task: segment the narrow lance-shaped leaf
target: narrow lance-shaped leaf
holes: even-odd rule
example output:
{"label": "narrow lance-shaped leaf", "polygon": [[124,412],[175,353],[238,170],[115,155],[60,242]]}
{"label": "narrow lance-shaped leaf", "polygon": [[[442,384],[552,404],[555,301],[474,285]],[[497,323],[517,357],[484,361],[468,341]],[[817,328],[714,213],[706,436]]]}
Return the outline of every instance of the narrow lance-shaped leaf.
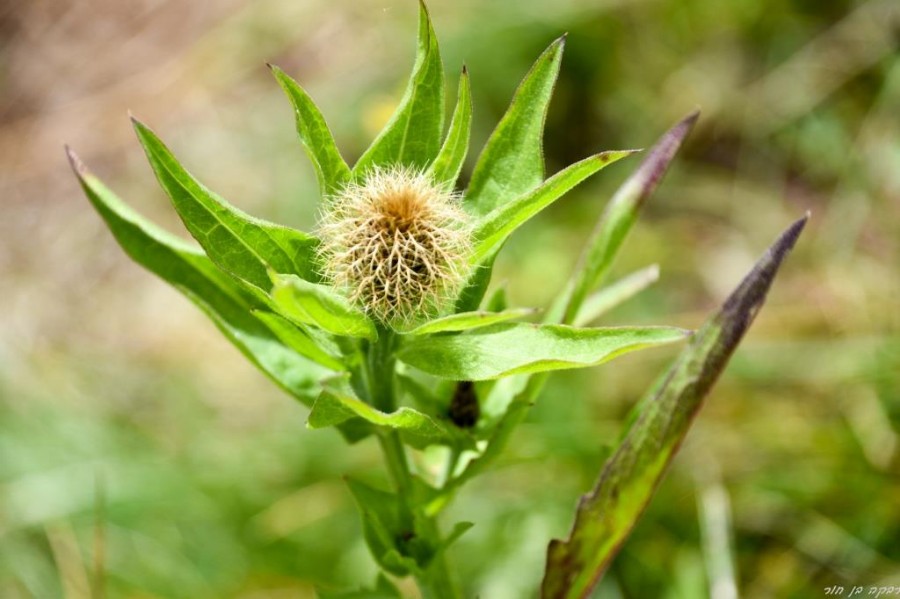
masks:
{"label": "narrow lance-shaped leaf", "polygon": [[272,297],[275,307],[285,316],[300,323],[313,325],[331,334],[350,337],[365,338],[374,341],[377,337],[375,325],[364,313],[328,286],[311,283],[295,276],[273,275],[273,284]]}
{"label": "narrow lance-shaped leaf", "polygon": [[[477,160],[469,186],[464,195],[464,201],[470,211],[478,215],[486,215],[504,202],[527,193],[540,185],[544,176],[542,141],[544,123],[560,66],[565,40],[563,36],[552,43],[538,59],[520,84],[507,111],[492,134]],[[496,251],[477,264],[454,306],[455,313],[478,309],[490,283]]]}
{"label": "narrow lance-shaped leaf", "polygon": [[581,329],[560,325],[535,325],[523,323],[512,324],[506,323],[456,336],[431,336],[411,339],[398,351],[398,358],[407,364],[435,376],[455,380],[486,380],[516,374],[585,367],[599,364],[631,351],[684,339],[689,332],[671,327],[624,327]]}
{"label": "narrow lance-shaped leaf", "polygon": [[[545,317],[545,322],[561,322],[571,324],[580,313],[586,293],[603,278],[636,218],[640,207],[656,186],[681,141],[690,129],[697,117],[695,113],[685,119],[664,136],[650,152],[636,172],[620,189],[605,212],[583,254],[575,274]],[[516,395],[498,426],[482,456],[472,461],[464,473],[459,478],[459,484],[487,468],[502,451],[512,432],[525,417],[547,379],[547,373],[539,373],[530,378],[525,389]],[[479,290],[487,287],[483,276],[472,281],[466,291],[469,306]],[[576,297],[572,295],[576,287],[581,290]]]}
{"label": "narrow lance-shaped leaf", "polygon": [[771,247],[713,317],[700,329],[669,371],[652,390],[635,408],[631,423],[615,451],[606,463],[592,492],[581,499],[570,536],[566,541],[555,540],[550,543],[541,596],[546,599],[577,598],[587,597],[632,529],[651,497],[705,398],[761,307],[778,269],[799,236],[809,215],[787,229]]}
{"label": "narrow lance-shaped leaf", "polygon": [[251,217],[231,206],[192,177],[178,162],[168,149],[151,130],[133,118],[135,130],[160,183],[170,197],[190,234],[198,241],[212,261],[225,270],[266,292],[270,285],[268,268],[284,274],[295,274],[309,280],[318,280],[314,265],[315,250],[318,243],[316,238],[302,232]]}
{"label": "narrow lance-shaped leaf", "polygon": [[280,343],[277,337],[265,324],[250,313],[251,309],[263,307],[257,300],[228,275],[217,268],[208,258],[179,239],[144,219],[126,205],[95,177],[89,173],[73,152],[67,149],[72,166],[88,198],[105,222],[124,251],[135,261],[178,289],[207,314],[231,342],[261,370],[293,396],[309,404],[319,392],[318,380],[331,372],[316,365]]}
{"label": "narrow lance-shaped leaf", "polygon": [[500,205],[478,221],[474,231],[475,247],[471,261],[477,264],[502,245],[509,235],[535,215],[587,178],[605,167],[635,152],[634,150],[602,152],[573,164],[551,177],[531,192]]}
{"label": "narrow lance-shaped leaf", "polygon": [[403,97],[389,122],[353,168],[353,176],[359,178],[373,167],[400,164],[424,169],[433,161],[440,148],[444,114],[444,74],[437,40],[425,3],[420,1],[419,29],[416,60],[411,77]]}
{"label": "narrow lance-shaped leaf", "polygon": [[496,258],[499,249],[498,247],[495,251],[485,258],[479,264],[473,265],[470,274],[458,296],[454,305],[454,313],[470,312],[478,310],[490,284],[494,262]]}
{"label": "narrow lance-shaped leaf", "polygon": [[424,323],[405,333],[412,336],[416,336],[446,332],[457,332],[480,328],[511,320],[519,319],[536,313],[536,309],[526,308],[519,308],[495,312],[487,311],[477,311],[460,313],[442,317]]}
{"label": "narrow lance-shaped leaf", "polygon": [[298,83],[276,66],[268,65],[290,101],[294,109],[297,132],[314,167],[322,196],[329,196],[341,188],[350,179],[350,169],[341,156],[331,132],[321,112],[309,96]]}
{"label": "narrow lance-shaped leaf", "polygon": [[490,137],[477,162],[468,188],[464,197],[465,201],[474,212],[482,215],[487,214],[504,202],[528,192],[541,183],[544,173],[542,142],[544,122],[559,71],[565,40],[562,36],[552,43],[549,47],[537,60],[518,88],[507,111]]}
{"label": "narrow lance-shaped leaf", "polygon": [[574,275],[561,296],[560,310],[551,310],[547,317],[559,319],[562,310],[561,323],[573,323],[587,294],[600,283],[607,273],[624,240],[634,223],[643,204],[656,188],[682,142],[697,120],[700,112],[694,112],[678,123],[663,136],[652,149],[633,175],[619,188],[607,207],[578,262]]}
{"label": "narrow lance-shaped leaf", "polygon": [[575,326],[586,326],[610,310],[631,298],[658,280],[659,276],[659,265],[653,265],[630,274],[603,288],[586,298],[574,323]]}
{"label": "narrow lance-shaped leaf", "polygon": [[[587,292],[603,279],[635,220],[640,208],[655,188],[680,144],[699,115],[695,113],[680,122],[657,143],[636,171],[619,190],[606,210],[584,252],[574,275],[545,317],[546,322],[573,323],[579,314]],[[472,461],[459,480],[464,481],[487,468],[502,451],[512,432],[528,413],[528,409],[542,389],[547,379],[547,373],[539,373],[530,378],[525,389],[514,398],[481,457]],[[457,309],[462,304],[467,309],[482,297],[489,278],[480,269],[467,286],[462,297],[467,303],[457,302]]]}
{"label": "narrow lance-shaped leaf", "polygon": [[451,121],[447,136],[437,156],[431,166],[430,171],[435,181],[449,185],[454,185],[462,169],[468,150],[472,116],[472,103],[469,76],[467,70],[464,66],[460,78],[457,103]]}

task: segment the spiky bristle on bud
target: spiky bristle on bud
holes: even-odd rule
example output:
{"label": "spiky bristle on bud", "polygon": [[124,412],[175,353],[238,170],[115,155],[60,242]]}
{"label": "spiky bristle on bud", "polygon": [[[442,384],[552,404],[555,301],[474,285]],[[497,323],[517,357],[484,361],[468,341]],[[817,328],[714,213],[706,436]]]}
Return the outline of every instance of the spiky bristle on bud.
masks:
{"label": "spiky bristle on bud", "polygon": [[466,276],[471,246],[468,218],[459,205],[459,198],[446,188],[435,184],[426,173],[403,167],[371,170],[362,182],[349,184],[327,203],[319,228],[321,240],[320,256],[326,275],[334,286],[344,290],[352,300],[381,322],[396,328],[414,323],[439,312],[459,289]]}

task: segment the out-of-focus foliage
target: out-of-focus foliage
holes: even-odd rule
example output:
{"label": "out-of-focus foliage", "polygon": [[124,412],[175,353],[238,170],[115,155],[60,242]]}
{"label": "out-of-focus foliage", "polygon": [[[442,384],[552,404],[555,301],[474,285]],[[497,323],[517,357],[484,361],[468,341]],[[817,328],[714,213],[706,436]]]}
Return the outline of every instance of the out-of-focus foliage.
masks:
{"label": "out-of-focus foliage", "polygon": [[[195,174],[246,211],[309,229],[315,217],[316,175],[297,146],[289,108],[263,62],[278,63],[313,95],[350,159],[357,158],[403,94],[393,86],[409,71],[415,3],[392,1],[227,0],[212,6],[170,0],[145,6],[93,0],[81,3],[11,3],[0,7],[0,560],[0,597],[81,597],[99,568],[109,596],[312,596],[313,583],[335,588],[373,584],[374,573],[342,474],[377,482],[382,476],[370,441],[346,450],[335,433],[305,429],[306,411],[251,368],[186,300],[126,261],[68,173],[61,145],[66,140],[124,196],[171,231],[180,231],[130,132],[127,109],[170,132],[166,140]],[[900,446],[900,240],[900,60],[897,37],[900,7],[895,1],[621,1],[493,2],[434,0],[429,3],[448,73],[467,63],[474,97],[473,149],[483,144],[535,55],[562,32],[569,32],[557,93],[549,111],[545,147],[549,171],[606,148],[648,146],[669,124],[698,105],[704,115],[627,243],[612,278],[658,262],[661,279],[630,302],[602,316],[601,324],[666,322],[696,328],[784,224],[810,208],[813,218],[763,311],[697,422],[669,475],[596,596],[696,597],[734,581],[746,597],[821,597],[824,586],[895,584],[900,573]],[[589,489],[627,410],[678,350],[660,350],[601,369],[555,377],[496,469],[461,494],[450,518],[476,524],[450,551],[472,593],[498,599],[526,596],[538,586],[547,542],[568,532],[575,498]],[[494,271],[517,305],[543,305],[564,282],[593,221],[629,169],[616,166],[537,217],[511,238]]]}

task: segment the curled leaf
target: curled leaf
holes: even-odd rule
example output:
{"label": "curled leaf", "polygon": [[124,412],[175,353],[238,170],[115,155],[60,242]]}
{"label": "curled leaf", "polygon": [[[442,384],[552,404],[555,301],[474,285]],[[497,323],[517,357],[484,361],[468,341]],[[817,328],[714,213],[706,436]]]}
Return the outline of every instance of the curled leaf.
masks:
{"label": "curled leaf", "polygon": [[350,337],[365,338],[373,341],[378,337],[374,323],[360,310],[328,286],[312,283],[291,275],[280,275],[274,274],[272,296],[275,306],[283,315],[300,323],[313,325],[331,334]]}
{"label": "curled leaf", "polygon": [[315,429],[338,425],[354,418],[359,418],[378,428],[395,430],[399,432],[405,441],[414,447],[421,449],[434,444],[456,445],[461,444],[471,446],[463,434],[452,429],[443,422],[434,419],[423,413],[408,407],[401,407],[390,413],[380,411],[356,397],[346,380],[346,377],[324,380],[322,392],[314,404],[308,420],[308,427]]}

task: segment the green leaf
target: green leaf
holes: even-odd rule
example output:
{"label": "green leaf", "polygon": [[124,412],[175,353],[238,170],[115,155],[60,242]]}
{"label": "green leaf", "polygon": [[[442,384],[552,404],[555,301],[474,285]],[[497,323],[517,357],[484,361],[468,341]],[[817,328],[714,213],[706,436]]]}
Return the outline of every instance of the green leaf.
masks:
{"label": "green leaf", "polygon": [[509,301],[507,296],[506,281],[503,281],[495,290],[486,303],[485,309],[492,312],[500,312],[508,309]]}
{"label": "green leaf", "polygon": [[267,292],[271,284],[266,270],[271,268],[280,273],[298,275],[309,280],[318,280],[314,260],[318,239],[299,231],[253,218],[231,206],[192,177],[180,164],[154,133],[136,119],[132,119],[139,139],[160,183],[170,197],[189,232],[198,241],[212,261],[221,268]]}
{"label": "green leaf", "polygon": [[535,314],[538,310],[527,308],[519,308],[500,312],[480,311],[465,312],[442,317],[427,322],[405,333],[412,336],[417,336],[437,333],[466,331],[472,329],[484,327],[502,322],[526,317]]}
{"label": "green leaf", "polygon": [[[610,202],[583,252],[573,277],[565,289],[559,304],[565,306],[561,321],[565,323],[573,323],[585,298],[590,291],[602,282],[644,203],[656,188],[681,144],[696,122],[700,112],[694,112],[678,123],[663,136],[652,149],[633,175],[619,188]],[[557,317],[552,310],[548,318]]]}
{"label": "green leaf", "polygon": [[454,313],[468,312],[478,310],[491,281],[493,265],[497,254],[497,250],[494,253],[486,257],[480,264],[474,265],[465,284],[460,292],[454,305]]}
{"label": "green leaf", "polygon": [[241,287],[239,283],[220,270],[205,256],[176,237],[147,221],[127,206],[86,169],[72,151],[67,148],[70,161],[86,195],[110,229],[119,244],[133,260],[177,288],[206,313],[231,342],[261,370],[289,393],[309,405],[319,392],[318,380],[330,373],[279,342],[277,335],[265,323],[254,316],[250,310],[264,307],[254,296]]}
{"label": "green leaf", "polygon": [[681,329],[666,327],[625,327],[582,329],[560,325],[535,325],[524,323],[506,323],[460,335],[412,338],[398,351],[398,358],[410,365],[435,376],[456,380],[486,380],[515,374],[584,367],[600,364],[628,352],[651,346],[682,340],[689,333]]}
{"label": "green leaf", "polygon": [[435,562],[437,557],[444,553],[460,538],[469,530],[475,526],[474,522],[463,521],[455,523],[448,534],[436,547],[432,558]]}
{"label": "green leaf", "polygon": [[434,159],[440,149],[444,115],[444,74],[437,39],[425,3],[420,1],[420,11],[417,56],[411,77],[404,95],[389,122],[353,168],[353,177],[360,178],[373,167],[400,164],[425,169]]}
{"label": "green leaf", "polygon": [[574,322],[574,326],[586,326],[610,310],[631,298],[658,280],[659,276],[659,265],[653,265],[630,274],[586,298]]}
{"label": "green leaf", "polygon": [[292,275],[273,275],[273,283],[272,298],[277,309],[288,318],[300,323],[314,325],[327,332],[336,335],[368,339],[372,341],[378,339],[375,325],[364,313],[328,286],[312,283]]}
{"label": "green leaf", "polygon": [[548,107],[559,71],[565,40],[563,36],[552,43],[538,59],[520,84],[507,111],[490,137],[477,162],[464,200],[476,214],[485,215],[510,199],[518,197],[538,186],[543,179],[544,173],[542,143],[543,129]]}
{"label": "green leaf", "polygon": [[450,387],[456,384],[449,381],[433,381],[429,380],[427,384],[417,378],[406,373],[397,373],[396,380],[399,388],[403,391],[405,396],[412,400],[418,407],[426,411],[426,413],[435,415],[439,414],[446,415],[448,410],[450,400],[448,396],[451,392]]}
{"label": "green leaf", "polygon": [[555,540],[550,543],[541,597],[554,599],[586,597],[605,570],[641,515],[688,430],[702,403],[761,307],[780,265],[797,240],[809,215],[788,228],[763,256],[715,315],[699,330],[668,372],[634,409],[634,417],[614,453],[606,462],[594,489],[581,500],[570,536],[566,541]]}
{"label": "green leaf", "polygon": [[468,150],[472,116],[472,105],[470,83],[467,69],[463,67],[459,85],[458,98],[447,136],[436,158],[429,169],[436,182],[452,185],[456,182],[462,169]]}
{"label": "green leaf", "polygon": [[340,154],[330,130],[321,112],[309,96],[298,83],[276,66],[268,65],[294,108],[297,132],[312,163],[316,172],[321,194],[324,197],[334,194],[350,179],[350,169]]}
{"label": "green leaf", "polygon": [[400,502],[395,494],[380,490],[352,478],[347,478],[346,481],[361,513],[364,538],[374,558],[383,569],[398,576],[404,576],[410,573],[421,573],[412,558],[404,558],[400,552],[402,539],[414,532],[403,526],[400,511]]}
{"label": "green leaf", "polygon": [[342,371],[347,369],[346,365],[341,361],[338,352],[330,352],[321,347],[304,329],[277,314],[260,310],[252,312],[255,316],[265,323],[284,345],[292,349],[301,355],[321,365],[334,371]]}
{"label": "green leaf", "polygon": [[470,260],[474,264],[479,263],[487,256],[500,247],[509,235],[528,220],[594,173],[611,164],[635,152],[633,149],[623,151],[607,151],[590,157],[571,165],[553,176],[535,189],[519,197],[500,205],[478,220],[473,233],[475,248]]}
{"label": "green leaf", "polygon": [[458,445],[464,436],[447,425],[411,408],[402,407],[389,414],[379,411],[356,397],[348,383],[346,377],[328,379],[323,382],[323,388],[310,413],[307,425],[313,429],[324,428],[340,424],[352,418],[361,418],[377,427],[395,430],[401,433],[404,441],[414,447],[421,449],[433,444]]}

